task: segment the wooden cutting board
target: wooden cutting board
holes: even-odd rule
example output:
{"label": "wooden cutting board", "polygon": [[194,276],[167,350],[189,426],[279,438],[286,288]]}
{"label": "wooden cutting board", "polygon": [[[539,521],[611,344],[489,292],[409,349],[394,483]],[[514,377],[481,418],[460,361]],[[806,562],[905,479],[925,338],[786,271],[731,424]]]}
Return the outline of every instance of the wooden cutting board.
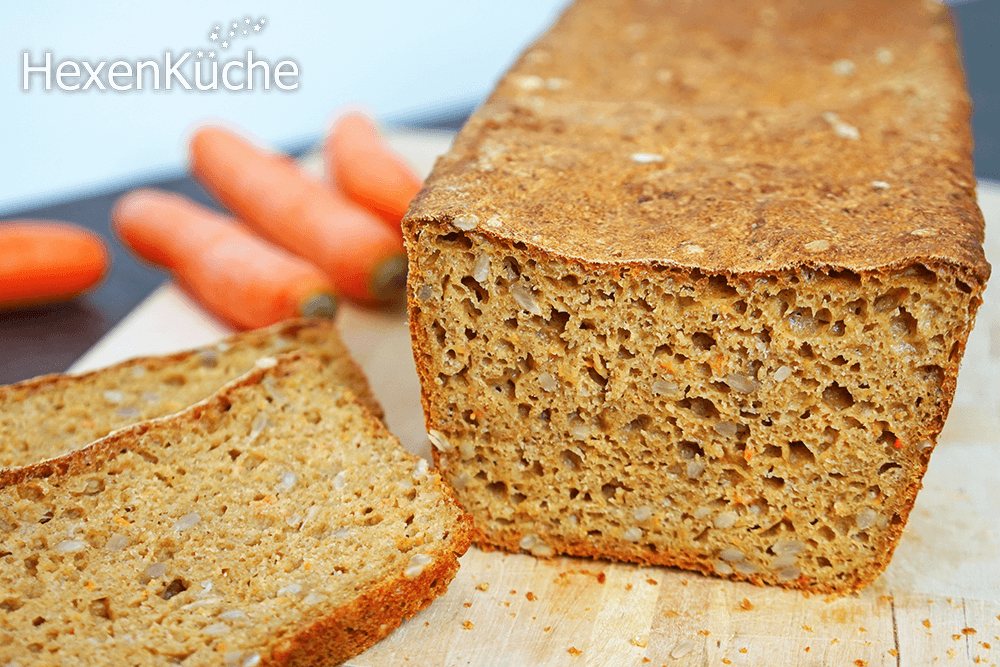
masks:
{"label": "wooden cutting board", "polygon": [[[347,663],[355,667],[491,665],[637,665],[671,666],[700,665],[996,665],[1000,660],[1000,287],[991,284],[969,343],[953,408],[901,543],[887,572],[862,593],[837,600],[725,581],[666,568],[648,568],[579,559],[538,560],[532,557],[470,550],[447,594],[364,654]],[[346,342],[366,371],[388,415],[388,425],[410,451],[430,457],[404,315],[369,312],[345,306],[338,318]],[[93,368],[138,354],[171,351],[209,342],[229,332],[169,284],[155,293],[75,365],[74,370]],[[393,142],[424,174],[450,141],[450,134],[393,134]],[[987,218],[987,255],[995,264],[1000,258],[1000,184],[982,183],[979,201]]]}

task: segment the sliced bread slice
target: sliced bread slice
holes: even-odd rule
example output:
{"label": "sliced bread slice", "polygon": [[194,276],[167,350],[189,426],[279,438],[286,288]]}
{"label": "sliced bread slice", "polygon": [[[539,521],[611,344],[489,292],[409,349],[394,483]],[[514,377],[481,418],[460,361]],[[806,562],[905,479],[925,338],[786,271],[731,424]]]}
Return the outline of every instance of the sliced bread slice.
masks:
{"label": "sliced bread slice", "polygon": [[307,351],[321,359],[324,374],[348,386],[370,410],[382,418],[382,412],[361,370],[348,354],[334,325],[327,320],[290,320],[269,328],[237,334],[210,346],[170,355],[132,359],[107,368],[79,375],[49,375],[0,388],[0,467],[24,465],[63,454],[133,423],[174,413],[203,399],[252,368],[258,358],[298,349]]}
{"label": "sliced bread slice", "polygon": [[446,590],[470,541],[471,524],[436,473],[410,453],[339,382],[322,373],[320,362],[297,353],[272,360],[182,413],[137,424],[62,457],[0,473],[0,664],[121,665],[333,665],[361,652]]}

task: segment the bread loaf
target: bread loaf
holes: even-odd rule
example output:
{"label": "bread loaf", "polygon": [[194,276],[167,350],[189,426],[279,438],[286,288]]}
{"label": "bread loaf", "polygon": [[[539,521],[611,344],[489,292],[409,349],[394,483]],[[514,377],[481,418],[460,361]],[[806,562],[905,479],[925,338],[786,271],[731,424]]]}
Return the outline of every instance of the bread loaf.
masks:
{"label": "bread loaf", "polygon": [[333,665],[361,652],[446,589],[470,540],[468,520],[427,462],[407,453],[375,418],[312,357],[258,360],[261,367],[179,414],[134,425],[61,457],[0,473],[0,665],[201,665],[255,667],[259,665]]}
{"label": "bread loaf", "polygon": [[409,314],[427,424],[440,469],[476,522],[478,545],[539,555],[572,554],[682,567],[741,580],[841,594],[864,587],[885,569],[903,529],[954,393],[960,360],[990,271],[982,250],[984,222],[975,200],[968,104],[948,12],[936,2],[885,0],[755,0],[727,3],[580,0],[522,56],[442,157],[402,223],[409,256]]}
{"label": "bread loaf", "polygon": [[130,424],[176,412],[206,397],[252,368],[258,358],[301,348],[321,358],[324,374],[352,389],[375,415],[382,418],[381,409],[360,369],[347,352],[334,325],[328,320],[289,320],[266,329],[240,333],[204,348],[163,356],[132,359],[107,368],[79,375],[51,375],[0,388],[0,467],[25,465],[68,452]]}

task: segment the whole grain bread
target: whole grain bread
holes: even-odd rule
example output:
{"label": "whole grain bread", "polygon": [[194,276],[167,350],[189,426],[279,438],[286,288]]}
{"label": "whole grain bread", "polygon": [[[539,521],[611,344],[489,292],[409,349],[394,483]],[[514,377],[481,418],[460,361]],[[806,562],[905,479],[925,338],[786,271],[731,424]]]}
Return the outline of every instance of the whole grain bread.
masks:
{"label": "whole grain bread", "polygon": [[755,0],[727,3],[579,0],[512,68],[441,159],[402,223],[409,256],[409,313],[427,423],[438,464],[476,523],[478,545],[546,556],[562,553],[677,566],[737,579],[836,593],[859,589],[877,578],[892,557],[953,398],[961,357],[990,271],[982,249],[984,222],[975,200],[968,104],[948,11],[936,2],[885,0]]}
{"label": "whole grain bread", "polygon": [[324,373],[320,361],[297,354],[259,361],[261,367],[179,414],[136,424],[66,455],[24,467],[0,469],[0,664],[35,665],[331,665],[360,653],[446,589],[468,544],[471,525],[436,473],[428,470],[427,462],[408,453],[338,380]]}
{"label": "whole grain bread", "polygon": [[286,321],[268,328],[240,333],[203,348],[162,356],[131,359],[107,368],[78,375],[48,375],[0,388],[0,467],[25,465],[66,453],[130,424],[176,412],[203,399],[252,368],[258,358],[300,348],[320,358],[324,374],[350,388],[379,419],[384,415],[361,370],[350,356],[341,340],[334,324],[324,319]]}

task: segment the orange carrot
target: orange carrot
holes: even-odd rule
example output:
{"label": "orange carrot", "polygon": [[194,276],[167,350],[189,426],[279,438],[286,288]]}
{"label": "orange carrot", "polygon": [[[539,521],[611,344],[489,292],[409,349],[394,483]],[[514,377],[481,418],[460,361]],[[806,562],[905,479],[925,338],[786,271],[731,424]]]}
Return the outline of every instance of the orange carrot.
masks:
{"label": "orange carrot", "polygon": [[325,146],[327,171],[336,186],[340,187],[350,198],[397,226],[407,210],[410,202],[419,191],[422,185],[420,179],[399,155],[387,145],[370,119],[359,113],[350,113],[338,120],[329,134]]}
{"label": "orange carrot", "polygon": [[263,152],[229,131],[214,126],[197,130],[191,140],[191,170],[208,190],[244,224],[274,243],[310,261],[327,274],[341,294],[363,301],[396,299],[404,293],[406,267],[401,235],[374,214],[305,174],[288,158]]}
{"label": "orange carrot", "polygon": [[81,227],[67,223],[40,220],[36,221],[12,221],[0,223],[0,309],[21,308],[72,299],[97,285],[109,269],[110,258],[106,247],[98,235]]}
{"label": "orange carrot", "polygon": [[181,196],[153,190],[136,190],[119,199],[112,213],[113,226],[120,238],[142,258],[168,269],[179,283],[210,310],[240,328],[259,328],[292,316],[332,316],[336,305],[331,284],[321,271],[301,258],[293,256],[244,230],[233,220],[204,208]]}

